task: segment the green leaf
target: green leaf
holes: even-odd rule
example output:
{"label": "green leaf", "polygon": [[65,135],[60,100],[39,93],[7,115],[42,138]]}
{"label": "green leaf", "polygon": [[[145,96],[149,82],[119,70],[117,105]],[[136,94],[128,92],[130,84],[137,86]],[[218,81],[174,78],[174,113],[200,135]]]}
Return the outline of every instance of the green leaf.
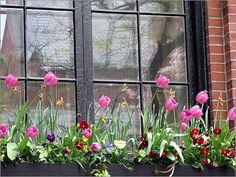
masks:
{"label": "green leaf", "polygon": [[168,142],[166,140],[162,140],[160,147],[160,153],[159,154],[161,158],[163,152],[165,148],[165,146]]}
{"label": "green leaf", "polygon": [[183,163],[184,161],[184,157],[183,159],[182,151],[179,147],[175,142],[171,141],[170,144],[170,146],[174,147],[182,161]]}
{"label": "green leaf", "polygon": [[20,152],[24,151],[24,150],[27,146],[28,141],[29,139],[27,137],[23,139],[19,145],[19,150]]}
{"label": "green leaf", "polygon": [[169,152],[168,151],[168,156],[167,156],[170,160],[175,161],[176,158],[175,157],[173,153]]}
{"label": "green leaf", "polygon": [[20,122],[21,123],[24,116],[27,112],[29,105],[28,101],[27,103],[26,101],[24,104],[17,113],[16,118],[16,122],[15,120],[16,124],[15,122],[16,126],[20,126]]}
{"label": "green leaf", "polygon": [[7,154],[8,158],[12,161],[15,160],[16,157],[20,154],[18,148],[17,144],[15,143],[8,143],[7,146]]}
{"label": "green leaf", "polygon": [[147,133],[148,145],[147,152],[148,154],[151,150],[153,144],[153,140],[152,133],[148,132],[150,133]]}

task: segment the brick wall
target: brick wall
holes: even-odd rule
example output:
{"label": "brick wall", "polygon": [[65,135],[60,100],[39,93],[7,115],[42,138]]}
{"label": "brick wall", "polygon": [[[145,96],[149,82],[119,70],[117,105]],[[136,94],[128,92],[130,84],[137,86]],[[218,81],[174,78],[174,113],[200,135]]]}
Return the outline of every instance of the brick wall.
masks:
{"label": "brick wall", "polygon": [[[217,108],[219,111],[217,117],[221,118],[226,119],[227,115],[227,110],[236,105],[236,0],[210,0],[206,2],[206,31],[208,62],[209,88],[209,92],[211,103],[211,110],[213,117],[215,117]],[[221,104],[219,104],[219,98],[222,98]]]}

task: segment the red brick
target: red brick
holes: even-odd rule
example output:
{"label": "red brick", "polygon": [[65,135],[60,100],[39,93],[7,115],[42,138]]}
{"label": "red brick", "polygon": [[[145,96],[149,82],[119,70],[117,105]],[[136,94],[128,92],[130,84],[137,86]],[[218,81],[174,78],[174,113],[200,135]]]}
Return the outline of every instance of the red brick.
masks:
{"label": "red brick", "polygon": [[223,46],[208,46],[209,53],[223,53]]}
{"label": "red brick", "polygon": [[223,44],[223,37],[208,37],[208,39],[209,45],[214,44]]}
{"label": "red brick", "polygon": [[208,35],[222,35],[222,28],[217,28],[212,27],[208,28],[207,32],[208,30]]}
{"label": "red brick", "polygon": [[224,56],[222,55],[212,54],[208,56],[208,62],[224,62]]}
{"label": "red brick", "polygon": [[222,11],[219,9],[208,9],[207,11],[208,17],[222,17]]}
{"label": "red brick", "polygon": [[222,27],[222,20],[220,19],[208,19],[208,26],[211,26]]}
{"label": "red brick", "polygon": [[236,78],[236,70],[229,70],[226,75],[227,76],[227,80],[229,80],[233,78]]}
{"label": "red brick", "polygon": [[[218,113],[215,112],[217,111],[214,111],[211,113],[214,120],[216,120],[216,121],[220,119],[221,120],[226,120],[227,118],[227,112],[229,111],[225,110],[223,111],[218,111]],[[217,115],[217,119],[216,117]]]}
{"label": "red brick", "polygon": [[220,91],[218,90],[225,91],[226,87],[224,83],[222,82],[211,82],[213,83],[209,84],[209,89],[212,90],[217,90]]}
{"label": "red brick", "polygon": [[236,5],[236,1],[234,0],[227,0],[228,5]]}
{"label": "red brick", "polygon": [[211,81],[225,81],[225,74],[223,73],[210,73],[209,76],[211,79]]}
{"label": "red brick", "polygon": [[222,8],[222,2],[220,1],[208,1],[207,4],[207,8]]}
{"label": "red brick", "polygon": [[230,32],[231,31],[236,31],[236,24],[226,24],[224,27],[224,34],[226,34]]}
{"label": "red brick", "polygon": [[224,72],[225,71],[225,67],[224,64],[215,64],[209,63],[211,64],[207,67],[209,67],[209,71],[212,72],[213,71]]}

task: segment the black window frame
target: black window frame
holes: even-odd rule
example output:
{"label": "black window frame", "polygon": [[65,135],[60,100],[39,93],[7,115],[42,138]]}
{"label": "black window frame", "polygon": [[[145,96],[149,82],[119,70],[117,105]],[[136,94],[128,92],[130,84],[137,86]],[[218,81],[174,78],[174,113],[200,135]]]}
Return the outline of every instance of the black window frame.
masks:
{"label": "black window frame", "polygon": [[[93,107],[89,109],[89,105],[94,102],[93,84],[94,86],[93,69],[93,61],[92,38],[92,11],[96,13],[96,10],[92,10],[92,5],[91,0],[74,0],[74,9],[41,7],[29,7],[25,6],[25,0],[23,5],[1,5],[2,7],[9,8],[24,8],[24,41],[26,41],[26,13],[26,9],[52,10],[63,11],[73,11],[74,40],[75,74],[75,79],[60,79],[59,82],[74,82],[76,90],[76,115],[82,115],[77,117],[76,121],[86,116],[87,112],[89,111],[92,117]],[[185,30],[187,67],[189,88],[189,101],[190,105],[194,105],[194,99],[197,92],[203,90],[208,90],[207,69],[207,57],[206,53],[205,30],[205,1],[184,1]],[[26,61],[25,63],[25,78],[20,78],[20,80],[25,81],[25,90],[27,90],[27,81],[40,81],[43,79],[37,78],[27,78],[27,72]],[[180,15],[181,14],[155,13],[156,14],[172,16]],[[26,45],[24,45],[24,59],[26,60]],[[98,11],[106,13],[106,10],[100,10]],[[25,101],[27,98],[27,92],[25,92]],[[140,94],[142,91],[142,87],[140,87]],[[1,80],[5,79],[1,76]],[[122,10],[120,13],[124,13]],[[124,12],[129,14],[130,12]],[[119,11],[115,12],[119,13]]]}

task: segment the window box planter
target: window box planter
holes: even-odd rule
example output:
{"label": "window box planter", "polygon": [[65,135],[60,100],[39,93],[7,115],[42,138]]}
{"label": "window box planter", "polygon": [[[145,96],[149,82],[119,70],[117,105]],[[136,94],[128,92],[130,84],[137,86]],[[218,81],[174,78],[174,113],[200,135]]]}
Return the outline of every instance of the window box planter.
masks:
{"label": "window box planter", "polygon": [[[1,176],[92,176],[89,172],[84,171],[79,165],[73,164],[36,164],[27,163],[23,164],[18,165],[8,164],[5,168],[2,164],[1,169]],[[235,176],[235,170],[231,168],[224,167],[218,168],[206,168],[202,171],[198,169],[195,169],[190,166],[181,166],[179,165],[175,167],[174,176]],[[108,169],[107,169],[111,176],[156,176],[154,172],[155,172],[156,166],[147,164],[134,164],[134,170],[130,171],[121,165],[111,164],[113,165],[108,165]],[[157,174],[163,176],[167,176],[171,173],[163,174]],[[89,171],[89,167],[85,166],[85,170]]]}

